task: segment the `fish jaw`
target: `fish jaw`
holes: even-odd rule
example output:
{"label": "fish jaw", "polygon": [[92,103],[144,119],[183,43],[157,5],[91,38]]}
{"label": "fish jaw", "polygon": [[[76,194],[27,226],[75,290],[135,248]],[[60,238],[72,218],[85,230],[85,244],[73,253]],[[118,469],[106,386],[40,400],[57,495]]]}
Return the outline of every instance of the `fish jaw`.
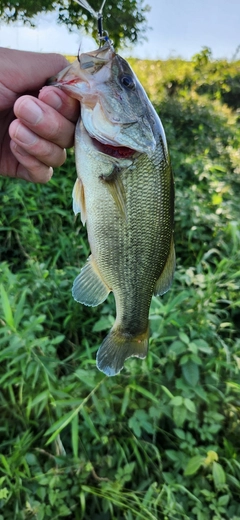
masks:
{"label": "fish jaw", "polygon": [[131,148],[136,152],[143,153],[147,153],[151,154],[155,150],[156,142],[150,126],[146,121],[144,132],[139,133],[138,128],[138,122],[131,122],[133,123],[124,125],[120,123],[113,123],[106,118],[101,103],[97,102],[94,108],[92,109],[86,106],[82,107],[81,115],[85,128],[90,136],[104,144],[119,147],[119,146]]}
{"label": "fish jaw", "polygon": [[69,96],[82,101],[83,94],[88,92],[89,88],[89,84],[87,80],[86,75],[81,70],[78,59],[73,62],[73,63],[65,68],[56,75],[48,79],[47,84],[50,85],[55,86],[66,92]]}

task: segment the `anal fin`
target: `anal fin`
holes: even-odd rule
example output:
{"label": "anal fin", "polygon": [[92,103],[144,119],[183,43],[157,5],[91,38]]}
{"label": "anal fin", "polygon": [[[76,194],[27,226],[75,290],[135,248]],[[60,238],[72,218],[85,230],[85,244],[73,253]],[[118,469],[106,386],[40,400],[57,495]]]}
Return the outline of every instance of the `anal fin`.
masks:
{"label": "anal fin", "polygon": [[163,270],[160,276],[155,285],[154,294],[154,295],[158,296],[162,295],[168,291],[172,283],[175,269],[175,250],[174,246],[173,237],[172,239],[169,254],[167,259]]}
{"label": "anal fin", "polygon": [[79,274],[74,281],[72,291],[73,298],[78,302],[84,304],[88,306],[96,306],[103,302],[107,297],[110,291],[109,287],[106,284],[101,277],[97,267],[91,254],[85,266],[81,270]]}
{"label": "anal fin", "polygon": [[84,226],[85,224],[87,219],[85,201],[84,190],[82,182],[78,177],[75,182],[72,194],[73,202],[73,210],[75,215],[76,215],[81,212],[81,219]]}

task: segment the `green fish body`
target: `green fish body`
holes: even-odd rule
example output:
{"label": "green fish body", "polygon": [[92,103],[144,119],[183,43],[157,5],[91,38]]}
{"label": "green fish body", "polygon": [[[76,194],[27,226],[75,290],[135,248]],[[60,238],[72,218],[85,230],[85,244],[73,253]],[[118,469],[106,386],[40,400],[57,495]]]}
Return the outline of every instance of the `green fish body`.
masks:
{"label": "green fish body", "polygon": [[81,117],[76,127],[75,150],[78,177],[73,192],[73,206],[75,213],[80,212],[82,220],[87,226],[91,255],[73,284],[73,296],[78,302],[91,306],[101,304],[112,290],[116,303],[116,321],[97,352],[97,367],[109,376],[117,375],[123,367],[125,360],[132,356],[145,358],[148,347],[148,317],[152,294],[161,295],[168,290],[172,282],[175,266],[175,257],[173,239],[173,217],[174,193],[172,171],[164,131],[160,120],[143,89],[129,65],[107,44],[92,53],[80,55],[79,61],[62,72],[55,83],[81,102]]}

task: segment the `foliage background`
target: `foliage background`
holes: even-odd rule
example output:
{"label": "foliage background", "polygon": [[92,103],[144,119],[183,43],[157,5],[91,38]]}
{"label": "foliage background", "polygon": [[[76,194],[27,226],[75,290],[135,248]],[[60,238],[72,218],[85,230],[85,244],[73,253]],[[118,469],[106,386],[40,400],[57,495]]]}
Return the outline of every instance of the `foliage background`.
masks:
{"label": "foliage background", "polygon": [[[73,28],[80,27],[97,39],[97,22],[89,11],[81,7],[76,0],[59,0],[55,1],[49,0],[0,0],[0,21],[7,23],[11,23],[16,21],[20,21],[25,24],[34,27],[37,22],[37,16],[42,13],[54,12],[58,23],[66,25],[70,32]],[[115,48],[119,48],[124,40],[124,45],[133,43],[143,40],[148,27],[147,23],[146,14],[150,9],[149,5],[145,3],[145,0],[109,0],[104,7],[104,24],[103,28],[107,27],[113,41]],[[91,3],[93,8],[96,12],[101,8],[102,0],[95,1]]]}
{"label": "foliage background", "polygon": [[239,205],[240,183],[240,133],[239,126],[240,62],[212,61],[209,49],[205,49],[190,62],[173,60],[155,62],[130,60],[161,117],[167,134],[175,177],[176,199],[175,235],[177,266],[173,287],[162,299],[153,298],[150,315],[151,333],[149,354],[146,360],[129,359],[121,375],[114,378],[106,378],[95,368],[95,353],[115,317],[113,297],[98,308],[89,309],[74,302],[71,296],[72,281],[85,261],[89,251],[85,230],[78,219],[74,219],[71,207],[71,192],[75,177],[74,155],[70,150],[67,162],[47,185],[41,186],[1,178],[0,221],[1,239],[0,262],[0,520],[42,520],[64,518],[68,520],[138,520],[143,519],[240,520],[240,417],[240,298]]}

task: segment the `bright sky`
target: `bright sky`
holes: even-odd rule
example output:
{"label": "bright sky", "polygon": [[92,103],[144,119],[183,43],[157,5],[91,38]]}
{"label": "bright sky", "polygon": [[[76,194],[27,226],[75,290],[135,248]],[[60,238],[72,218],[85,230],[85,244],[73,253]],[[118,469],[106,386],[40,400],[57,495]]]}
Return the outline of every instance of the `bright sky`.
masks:
{"label": "bright sky", "polygon": [[[145,0],[151,7],[151,11],[148,15],[148,24],[152,29],[147,32],[148,41],[131,49],[124,53],[125,56],[129,55],[144,58],[154,59],[159,58],[165,59],[171,56],[180,56],[189,60],[193,54],[201,51],[202,47],[207,46],[211,48],[214,58],[225,58],[232,59],[240,43],[240,0]],[[21,24],[6,26],[1,25],[0,40],[0,46],[26,50],[49,52],[56,52],[73,55],[77,54],[80,41],[82,45],[82,51],[94,49],[96,44],[88,39],[79,31],[70,34],[65,27],[57,25],[53,14],[41,15],[37,29],[23,28]],[[88,1],[96,7],[96,0]],[[237,56],[240,60],[240,46]]]}

